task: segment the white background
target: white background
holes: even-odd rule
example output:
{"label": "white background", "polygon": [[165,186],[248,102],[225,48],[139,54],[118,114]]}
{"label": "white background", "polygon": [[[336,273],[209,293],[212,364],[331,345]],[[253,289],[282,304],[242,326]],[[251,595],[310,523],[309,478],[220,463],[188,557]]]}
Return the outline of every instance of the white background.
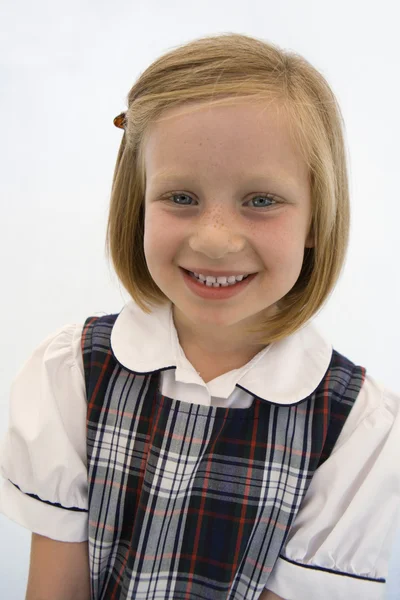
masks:
{"label": "white background", "polygon": [[[338,286],[316,321],[338,350],[396,392],[400,393],[399,366],[400,235],[399,152],[400,121],[399,50],[398,36],[399,8],[397,0],[366,1],[280,0],[203,0],[199,2],[176,0],[51,1],[3,0],[0,10],[1,45],[0,148],[1,249],[3,334],[1,348],[0,409],[0,437],[7,428],[9,388],[14,375],[36,346],[51,333],[66,323],[82,323],[88,315],[119,312],[127,298],[104,255],[105,231],[113,170],[122,133],[113,124],[113,118],[127,107],[125,99],[136,78],[156,58],[173,47],[203,35],[232,32],[255,36],[301,54],[326,76],[339,101],[345,120],[348,145],[352,210],[351,242],[346,266]],[[24,599],[29,561],[30,533],[0,515],[0,597],[9,600]],[[400,598],[400,573],[394,562],[400,562],[400,539],[390,573],[387,599]]]}

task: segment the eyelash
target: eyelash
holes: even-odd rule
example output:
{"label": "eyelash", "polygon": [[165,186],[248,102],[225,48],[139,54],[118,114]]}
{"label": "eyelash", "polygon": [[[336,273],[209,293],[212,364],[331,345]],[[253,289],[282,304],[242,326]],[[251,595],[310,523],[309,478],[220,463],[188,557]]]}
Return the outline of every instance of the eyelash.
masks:
{"label": "eyelash", "polygon": [[[272,194],[260,194],[253,196],[253,198],[248,202],[250,202],[255,198],[265,198],[276,203],[273,205],[258,207],[261,209],[267,209],[271,208],[271,206],[277,205],[281,202],[278,201],[276,196]],[[183,193],[172,193],[163,198],[167,201],[171,201],[172,203],[172,198],[176,196],[186,196],[189,198],[193,199],[189,194]],[[185,204],[187,205],[174,204],[173,202],[174,206],[187,206],[191,207],[191,205]]]}

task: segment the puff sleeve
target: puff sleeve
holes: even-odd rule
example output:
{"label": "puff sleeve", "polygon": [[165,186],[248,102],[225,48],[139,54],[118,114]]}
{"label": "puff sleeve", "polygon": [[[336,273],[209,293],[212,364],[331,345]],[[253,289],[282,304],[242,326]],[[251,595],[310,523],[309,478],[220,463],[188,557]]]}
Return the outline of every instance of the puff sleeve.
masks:
{"label": "puff sleeve", "polygon": [[2,478],[0,490],[0,512],[12,520],[33,532],[61,541],[78,542],[87,540],[87,470],[86,447],[86,395],[80,343],[82,330],[82,325],[66,325],[46,338],[35,350],[16,375],[11,386],[8,429],[0,447],[0,471]]}
{"label": "puff sleeve", "polygon": [[385,586],[394,538],[400,522],[400,397],[367,376],[362,388],[330,456],[316,471],[298,512],[283,549],[265,586],[286,600],[345,600],[356,598],[367,600],[383,600],[385,596]]}

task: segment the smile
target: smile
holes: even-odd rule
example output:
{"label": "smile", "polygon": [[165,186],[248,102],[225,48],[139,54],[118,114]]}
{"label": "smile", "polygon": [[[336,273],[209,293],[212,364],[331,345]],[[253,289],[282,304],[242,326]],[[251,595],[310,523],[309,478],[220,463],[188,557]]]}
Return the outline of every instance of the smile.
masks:
{"label": "smile", "polygon": [[224,300],[245,292],[245,290],[258,274],[254,273],[246,276],[234,276],[228,277],[226,281],[220,283],[215,280],[216,278],[208,276],[207,278],[202,277],[203,281],[192,273],[180,267],[179,267],[185,282],[189,290],[201,298],[213,300]]}

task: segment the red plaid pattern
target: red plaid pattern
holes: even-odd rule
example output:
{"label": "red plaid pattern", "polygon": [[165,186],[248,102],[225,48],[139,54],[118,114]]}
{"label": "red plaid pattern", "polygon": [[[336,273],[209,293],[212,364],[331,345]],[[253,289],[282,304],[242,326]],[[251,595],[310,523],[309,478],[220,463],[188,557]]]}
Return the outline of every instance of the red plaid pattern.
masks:
{"label": "red plaid pattern", "polygon": [[92,600],[227,600],[249,600],[258,598],[266,584],[316,469],[328,458],[364,381],[365,371],[334,350],[329,368],[317,389],[310,396],[295,404],[284,407],[255,397],[250,408],[240,409],[201,406],[168,398],[160,394],[160,372],[136,373],[122,366],[113,355],[110,343],[111,330],[118,315],[87,318],[83,329],[82,346],[88,403],[87,420],[87,445],[89,496],[89,542]]}

